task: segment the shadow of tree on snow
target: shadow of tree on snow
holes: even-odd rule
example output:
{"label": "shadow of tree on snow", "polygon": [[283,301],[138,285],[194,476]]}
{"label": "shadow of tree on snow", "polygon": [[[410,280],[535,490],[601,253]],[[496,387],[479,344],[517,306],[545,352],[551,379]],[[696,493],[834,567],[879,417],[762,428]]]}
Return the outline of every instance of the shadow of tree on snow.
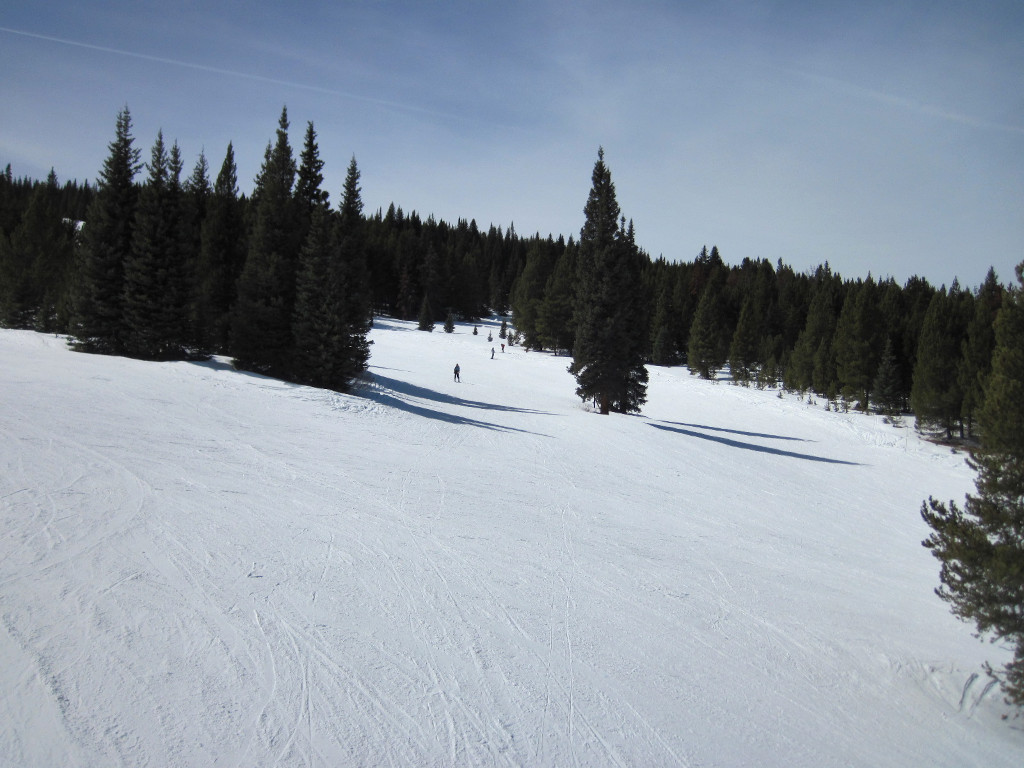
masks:
{"label": "shadow of tree on snow", "polygon": [[695,424],[676,422],[665,422],[673,426],[686,427],[709,431],[722,432],[750,437],[789,441],[810,442],[802,438],[793,437],[763,433],[752,432]]}
{"label": "shadow of tree on snow", "polygon": [[546,412],[464,399],[374,373],[373,380],[376,387],[364,390],[360,395],[381,404],[419,416],[449,423],[465,425],[500,431],[543,435],[539,433],[449,413],[411,402],[410,398],[469,408],[505,412],[551,415]]}
{"label": "shadow of tree on snow", "polygon": [[[667,424],[650,423],[652,427],[666,431],[673,432],[687,436],[715,442],[732,447],[780,456],[824,463],[854,466],[861,466],[860,463],[817,456],[744,442],[721,436],[705,434],[680,427]],[[794,439],[792,438],[775,438],[779,439]],[[766,434],[765,437],[775,437]],[[750,432],[751,436],[757,436]]]}

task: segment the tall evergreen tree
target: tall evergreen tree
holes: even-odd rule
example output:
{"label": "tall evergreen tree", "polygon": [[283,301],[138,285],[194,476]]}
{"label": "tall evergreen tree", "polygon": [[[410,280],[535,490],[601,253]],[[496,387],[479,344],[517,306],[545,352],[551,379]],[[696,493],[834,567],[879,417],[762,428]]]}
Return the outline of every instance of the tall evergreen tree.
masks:
{"label": "tall evergreen tree", "polygon": [[646,344],[647,326],[645,320],[642,272],[644,258],[635,244],[631,223],[627,229],[620,221],[620,212],[610,172],[604,162],[604,150],[600,148],[592,175],[592,185],[584,211],[585,220],[580,234],[576,308],[577,328],[572,365],[568,369],[577,378],[577,393],[584,401],[593,400],[602,414],[638,412],[645,401],[648,377],[643,357]]}
{"label": "tall evergreen tree", "polygon": [[578,247],[571,237],[565,249],[556,262],[554,269],[545,286],[544,296],[538,311],[537,326],[542,346],[556,352],[567,352],[573,349],[575,340],[575,325],[573,321],[574,313]]}
{"label": "tall evergreen tree", "polygon": [[962,335],[957,316],[957,306],[959,299],[959,288],[954,284],[948,293],[943,287],[934,295],[929,305],[921,331],[911,393],[911,403],[919,429],[938,427],[943,430],[947,439],[952,439],[961,416],[963,395],[957,377],[957,369],[960,358]]}
{"label": "tall evergreen tree", "polygon": [[188,235],[183,229],[180,153],[175,143],[170,154],[166,151],[161,131],[152,149],[147,183],[143,186],[139,200],[134,228],[132,249],[125,263],[124,274],[125,351],[130,355],[147,359],[174,359],[183,357],[188,338],[187,317],[187,275],[185,265],[185,245]]}
{"label": "tall evergreen tree", "polygon": [[232,321],[232,349],[236,367],[279,376],[287,376],[293,337],[291,325],[294,310],[296,262],[301,249],[293,196],[296,168],[288,136],[287,108],[281,114],[274,145],[268,147],[254,193],[254,216],[245,264],[238,280],[238,292]]}
{"label": "tall evergreen tree", "polygon": [[717,313],[717,288],[714,282],[707,282],[692,322],[688,342],[687,365],[690,371],[705,379],[713,379],[725,360],[719,354],[718,334],[719,320]]}
{"label": "tall evergreen tree", "polygon": [[366,338],[371,326],[373,313],[371,280],[369,266],[369,253],[360,184],[361,175],[354,155],[347,169],[338,216],[339,235],[342,252],[341,257],[345,272],[347,348],[347,358],[351,367],[349,375],[354,377],[364,372],[369,356],[369,342]]}
{"label": "tall evergreen tree", "polygon": [[871,400],[882,414],[893,417],[901,412],[904,400],[898,361],[894,350],[894,346],[891,338],[887,338],[885,345],[871,390]]}
{"label": "tall evergreen tree", "polygon": [[922,515],[933,531],[923,543],[941,563],[939,597],[951,604],[954,615],[975,624],[979,633],[1007,643],[1014,651],[1013,659],[1002,671],[1003,688],[1013,702],[1024,707],[1024,262],[1017,267],[1018,285],[1006,294],[996,322],[996,343],[984,403],[980,413],[981,446],[971,454],[970,464],[976,472],[976,494],[968,495],[963,509],[951,501],[948,506],[932,498],[922,506]]}
{"label": "tall evergreen tree", "polygon": [[202,349],[222,354],[229,352],[231,312],[236,296],[236,283],[245,260],[246,244],[242,207],[238,192],[237,173],[232,144],[230,142],[207,204],[206,214],[201,226],[201,241],[196,272],[196,295],[193,320],[196,343]]}
{"label": "tall evergreen tree", "polygon": [[845,301],[837,323],[833,345],[835,351],[837,382],[845,399],[857,400],[859,409],[866,411],[869,406],[870,391],[877,370],[881,331],[876,297],[876,286],[870,275],[866,281],[859,281],[848,288]]}
{"label": "tall evergreen tree", "polygon": [[117,116],[115,138],[109,146],[110,153],[105,161],[98,183],[96,196],[89,210],[84,230],[78,271],[72,334],[76,337],[75,348],[86,351],[116,354],[124,349],[125,326],[124,319],[124,265],[131,252],[138,191],[133,180],[141,167],[139,150],[134,147],[129,109],[125,107]]}
{"label": "tall evergreen tree", "polygon": [[763,322],[762,318],[757,316],[755,294],[750,294],[744,302],[739,317],[730,348],[729,363],[733,381],[747,387],[753,379],[756,372],[756,366],[760,339],[759,330]]}
{"label": "tall evergreen tree", "polygon": [[839,280],[831,272],[827,263],[818,269],[814,279],[814,291],[806,317],[805,325],[794,346],[785,378],[787,387],[803,391],[811,388],[822,395],[828,395],[835,380],[835,357],[832,343],[837,322],[837,297]]}
{"label": "tall evergreen tree", "polygon": [[963,395],[962,412],[969,436],[973,436],[973,418],[984,402],[984,387],[991,365],[995,342],[994,324],[1002,301],[1003,290],[997,280],[994,269],[990,268],[974,302],[974,313],[969,319],[961,351],[961,358],[958,370],[958,382]]}
{"label": "tall evergreen tree", "polygon": [[341,391],[348,390],[352,380],[365,370],[369,355],[368,333],[370,318],[368,279],[362,245],[362,203],[358,184],[359,174],[354,158],[349,168],[340,212],[336,217],[330,214],[324,196],[314,210],[299,272],[294,326],[296,375],[303,381]]}

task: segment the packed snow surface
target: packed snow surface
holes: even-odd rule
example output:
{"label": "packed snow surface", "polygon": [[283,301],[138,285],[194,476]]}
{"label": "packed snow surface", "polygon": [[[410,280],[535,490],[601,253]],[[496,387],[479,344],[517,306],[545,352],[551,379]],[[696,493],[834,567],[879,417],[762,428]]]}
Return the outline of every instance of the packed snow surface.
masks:
{"label": "packed snow surface", "polygon": [[496,324],[423,334],[407,323],[380,318],[374,328],[370,376],[355,394],[341,395],[235,371],[225,361],[154,363],[68,352],[63,338],[0,330],[0,764],[7,766],[448,766],[1014,766],[1024,765],[1024,727],[983,669],[1009,660],[1006,648],[978,641],[936,596],[939,565],[919,543],[929,533],[918,512],[926,496],[961,499],[974,485],[965,457],[869,416],[825,412],[824,403],[694,379],[683,368],[653,368],[644,414],[599,416],[580,403],[564,357],[500,346]]}

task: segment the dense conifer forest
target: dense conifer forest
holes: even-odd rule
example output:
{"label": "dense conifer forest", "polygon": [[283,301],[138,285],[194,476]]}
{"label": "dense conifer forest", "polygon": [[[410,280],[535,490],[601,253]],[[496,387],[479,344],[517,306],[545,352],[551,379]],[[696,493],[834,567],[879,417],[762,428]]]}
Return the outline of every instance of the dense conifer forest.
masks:
{"label": "dense conifer forest", "polygon": [[[424,328],[452,317],[469,321],[493,312],[512,316],[519,343],[533,349],[573,355],[579,338],[613,307],[584,302],[594,270],[607,271],[635,252],[638,277],[616,295],[638,346],[627,353],[655,366],[685,365],[696,375],[711,379],[727,368],[735,385],[782,388],[818,400],[825,408],[877,410],[896,418],[912,412],[919,428],[948,439],[972,439],[995,344],[994,323],[1006,289],[991,269],[978,287],[936,286],[917,276],[900,285],[890,278],[840,276],[825,262],[811,272],[798,272],[784,263],[750,259],[728,266],[717,248],[695,247],[692,261],[653,259],[637,247],[631,223],[615,221],[619,257],[597,261],[584,236],[525,235],[491,224],[483,231],[472,218],[448,223],[392,204],[385,210],[364,212],[354,156],[342,191],[325,190],[315,128],[308,122],[300,151],[292,150],[287,109],[283,110],[251,194],[240,193],[232,145],[215,173],[203,154],[187,176],[180,148],[158,136],[147,155],[137,148],[127,108],[117,116],[114,139],[96,184],[16,178],[8,165],[0,179],[0,325],[68,334],[82,350],[158,359],[229,355],[238,367],[343,390],[365,369],[370,351],[365,337],[374,314],[419,320]],[[642,402],[642,381],[632,396],[620,396],[620,410],[636,410]]]}

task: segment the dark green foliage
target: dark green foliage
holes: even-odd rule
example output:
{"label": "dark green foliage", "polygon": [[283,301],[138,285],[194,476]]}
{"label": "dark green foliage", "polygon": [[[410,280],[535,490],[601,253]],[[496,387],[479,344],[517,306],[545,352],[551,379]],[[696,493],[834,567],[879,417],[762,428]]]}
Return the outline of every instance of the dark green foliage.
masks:
{"label": "dark green foliage", "polygon": [[578,384],[576,392],[584,401],[594,401],[603,415],[613,411],[624,413],[638,412],[645,401],[648,376],[644,363],[644,354],[648,335],[642,277],[645,257],[635,245],[632,224],[627,227],[619,221],[620,213],[610,172],[605,165],[603,149],[599,151],[592,175],[592,185],[584,211],[586,218],[580,234],[576,308],[577,329],[570,372],[575,376]]}
{"label": "dark green foliage", "polygon": [[187,236],[183,226],[180,155],[175,144],[169,156],[160,133],[154,145],[149,166],[149,177],[140,194],[133,233],[132,249],[124,265],[124,316],[125,322],[124,351],[128,355],[145,359],[170,360],[184,357],[189,334],[187,325],[188,289],[185,259]]}
{"label": "dark green foliage", "polygon": [[757,316],[755,296],[750,295],[743,305],[730,347],[729,364],[734,382],[747,387],[755,377],[760,337],[759,330],[762,326],[762,320]]}
{"label": "dark green foliage", "polygon": [[894,346],[890,337],[886,342],[875,377],[872,384],[871,400],[875,405],[879,412],[891,417],[896,416],[902,411],[905,399],[903,394],[898,361],[894,351]]}
{"label": "dark green foliage", "polygon": [[292,190],[296,171],[288,136],[287,110],[282,110],[274,148],[268,146],[254,195],[254,218],[245,265],[240,275],[232,326],[232,348],[236,367],[286,377],[293,338],[291,324],[294,309],[296,264],[301,246],[301,237]]}
{"label": "dark green foliage", "polygon": [[846,400],[856,401],[859,409],[866,411],[869,406],[871,389],[877,369],[881,344],[879,318],[876,296],[876,286],[870,275],[866,281],[858,281],[849,287],[837,322],[833,346],[835,354],[837,385]]}
{"label": "dark green foliage", "polygon": [[941,429],[947,439],[953,439],[955,427],[960,423],[963,395],[959,383],[957,373],[964,330],[958,315],[959,289],[955,284],[948,293],[943,288],[933,296],[922,326],[911,393],[911,403],[919,430]]}
{"label": "dark green foliage", "polygon": [[544,295],[538,310],[537,329],[541,346],[557,353],[570,351],[574,347],[575,335],[574,313],[575,299],[575,279],[578,249],[571,237],[566,247],[559,257],[545,287]]}
{"label": "dark green foliage", "polygon": [[314,187],[310,198],[321,200],[314,207],[297,277],[297,296],[293,329],[295,340],[294,370],[296,378],[302,382],[346,392],[354,379],[364,372],[369,356],[369,343],[366,338],[370,319],[368,280],[362,242],[362,205],[358,183],[359,173],[354,158],[349,167],[340,211],[336,215],[329,212],[324,195],[317,195]]}
{"label": "dark green foliage", "polygon": [[445,333],[453,333],[455,329],[455,321],[454,316],[451,310],[449,310],[446,315],[446,318],[444,322],[443,329]]}
{"label": "dark green foliage", "polygon": [[[605,341],[625,351],[634,331],[639,337],[635,359],[669,365],[687,363],[706,376],[729,359],[736,382],[772,386],[785,374],[785,386],[834,398],[838,394],[886,410],[906,408],[919,358],[934,362],[935,336],[958,338],[941,367],[956,371],[960,410],[949,417],[929,415],[929,397],[919,398],[921,425],[970,431],[981,400],[993,342],[992,323],[1000,290],[991,272],[977,293],[957,289],[949,327],[923,335],[925,316],[936,292],[924,279],[845,282],[825,264],[809,275],[761,260],[726,266],[717,248],[705,248],[692,262],[651,261],[637,248],[616,203],[606,230],[616,234],[597,257],[622,266],[638,255],[636,288],[621,295],[634,309],[615,316],[616,329]],[[338,302],[358,375],[368,356],[367,335],[374,311],[416,320],[426,297],[430,326],[447,318],[471,320],[512,307],[521,344],[565,354],[578,348],[578,330],[588,329],[590,345],[600,336],[600,316],[580,303],[580,291],[602,288],[582,260],[580,243],[536,235],[526,238],[494,225],[482,232],[472,220],[460,219],[455,226],[395,206],[365,218],[358,193],[359,175],[353,157],[338,213],[330,213],[324,241],[341,268],[344,299]],[[179,294],[189,296],[187,353],[215,352],[232,355],[240,366],[310,380],[298,362],[300,338],[299,284],[314,211],[327,201],[315,131],[309,122],[298,169],[287,143],[287,113],[283,109],[276,144],[269,144],[251,201],[240,195],[231,145],[212,191],[203,153],[180,194],[180,257],[186,275]],[[124,240],[136,223],[136,196],[152,184],[135,185],[132,178],[139,166],[125,109],[98,190],[71,182],[56,190],[55,178],[47,183],[47,205],[31,204],[40,182],[15,178],[8,166],[0,176],[0,322],[49,330],[71,330],[79,348],[162,357],[145,335],[158,334],[163,319],[144,320],[156,291],[149,281],[167,280],[136,260],[127,290],[123,274],[129,255],[154,257],[160,230]],[[74,262],[74,279],[68,279],[68,244],[73,236],[64,219],[87,219]],[[622,375],[627,391],[644,392],[642,384]],[[591,268],[596,257],[593,242],[586,247]],[[880,352],[892,345],[883,367]],[[616,263],[611,254],[630,254]]]}
{"label": "dark green foliage", "polygon": [[724,357],[720,355],[719,338],[719,320],[716,315],[717,301],[716,288],[713,283],[707,283],[698,306],[692,323],[687,347],[688,351],[687,364],[690,371],[704,379],[714,379],[717,372],[724,364]]}
{"label": "dark green foliage", "polygon": [[524,342],[527,346],[537,349],[543,348],[544,344],[540,328],[540,315],[543,302],[545,289],[557,262],[559,255],[550,241],[546,242],[538,239],[531,242],[528,248],[524,269],[513,285],[511,296],[511,305],[517,328],[523,335]]}
{"label": "dark green foliage", "polygon": [[835,357],[833,342],[837,321],[837,305],[840,300],[841,280],[832,274],[827,263],[826,264],[817,270],[813,285],[813,293],[804,328],[800,334],[792,351],[785,376],[787,387],[801,391],[811,389],[824,396],[835,382]]}
{"label": "dark green foliage", "polygon": [[424,295],[421,305],[418,322],[418,330],[432,332],[435,326],[433,312],[428,296]]}
{"label": "dark green foliage", "polygon": [[970,464],[976,472],[976,494],[968,495],[963,509],[951,501],[948,506],[931,498],[922,507],[922,515],[933,531],[923,543],[941,563],[939,596],[951,604],[953,614],[975,625],[979,633],[1008,644],[1014,651],[1013,660],[1003,669],[1003,688],[1012,702],[1024,706],[1024,292],[1024,262],[1017,267],[1019,286],[1007,293],[995,326],[995,348],[983,407],[980,412],[981,446],[972,452]]}
{"label": "dark green foliage", "polygon": [[246,250],[246,240],[241,202],[238,196],[237,173],[232,146],[229,142],[225,157],[206,206],[206,214],[201,226],[201,239],[195,277],[196,291],[193,319],[195,339],[199,348],[222,354],[229,351],[231,312],[236,297],[236,283],[244,262]]}
{"label": "dark green foliage", "polygon": [[52,170],[46,182],[35,187],[23,216],[8,238],[0,233],[0,325],[13,328],[32,328],[42,331],[62,331],[68,328],[70,311],[69,288],[73,269],[74,227],[60,214],[56,176]]}
{"label": "dark green foliage", "polygon": [[997,281],[994,270],[990,268],[984,282],[978,291],[974,304],[972,316],[968,320],[965,338],[962,345],[962,354],[958,371],[958,383],[963,394],[962,413],[969,436],[973,436],[974,416],[983,403],[985,383],[990,370],[995,343],[994,323],[1002,302],[1003,290]]}
{"label": "dark green foliage", "polygon": [[131,253],[137,200],[134,178],[140,168],[139,151],[133,145],[130,114],[127,107],[117,115],[115,140],[109,145],[110,154],[104,162],[95,199],[89,210],[83,233],[77,280],[72,333],[76,338],[75,348],[89,352],[118,353],[124,351],[125,335],[124,308],[124,266]]}

